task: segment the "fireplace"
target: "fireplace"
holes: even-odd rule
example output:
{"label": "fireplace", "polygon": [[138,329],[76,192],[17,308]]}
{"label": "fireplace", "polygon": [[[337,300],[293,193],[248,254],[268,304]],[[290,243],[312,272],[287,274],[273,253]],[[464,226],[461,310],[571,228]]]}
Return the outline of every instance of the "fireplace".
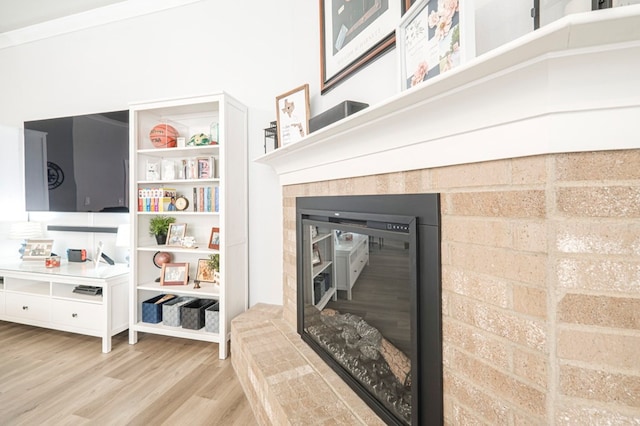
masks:
{"label": "fireplace", "polygon": [[296,207],[298,290],[297,329],[303,340],[388,424],[442,424],[442,360],[440,272],[440,207],[438,194],[397,194],[388,195],[297,197]]}

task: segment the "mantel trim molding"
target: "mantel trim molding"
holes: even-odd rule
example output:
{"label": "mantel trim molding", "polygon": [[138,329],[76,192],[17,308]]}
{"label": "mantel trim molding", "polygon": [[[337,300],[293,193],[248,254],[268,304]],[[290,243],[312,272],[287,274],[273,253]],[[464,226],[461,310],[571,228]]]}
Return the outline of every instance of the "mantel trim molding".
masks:
{"label": "mantel trim molding", "polygon": [[640,127],[640,50],[640,6],[622,7],[568,16],[475,59],[469,63],[315,132],[298,142],[278,149],[253,161],[273,167],[282,185],[319,181],[552,153],[639,148]]}

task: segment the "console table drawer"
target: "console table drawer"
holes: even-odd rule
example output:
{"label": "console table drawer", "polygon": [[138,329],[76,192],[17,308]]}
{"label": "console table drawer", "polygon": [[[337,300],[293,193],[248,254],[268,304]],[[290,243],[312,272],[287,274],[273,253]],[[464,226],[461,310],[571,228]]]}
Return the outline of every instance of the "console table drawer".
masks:
{"label": "console table drawer", "polygon": [[6,298],[6,314],[23,320],[40,321],[44,322],[49,321],[50,311],[50,300],[45,297],[36,296],[32,295],[7,293],[5,296]]}
{"label": "console table drawer", "polygon": [[65,300],[52,300],[52,321],[58,324],[75,328],[88,330],[101,331],[103,306],[98,304],[78,302]]}

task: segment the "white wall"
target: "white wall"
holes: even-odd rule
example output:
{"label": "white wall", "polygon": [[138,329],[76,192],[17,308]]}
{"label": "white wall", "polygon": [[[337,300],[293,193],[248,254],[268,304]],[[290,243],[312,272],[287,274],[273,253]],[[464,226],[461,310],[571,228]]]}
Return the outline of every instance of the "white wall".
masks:
{"label": "white wall", "polygon": [[[249,107],[250,287],[250,303],[282,303],[282,199],[277,177],[269,167],[250,161],[263,154],[264,129],[275,117],[275,97],[305,83],[310,84],[311,114],[315,115],[345,100],[354,100],[375,104],[397,93],[396,52],[392,50],[325,95],[320,95],[318,3],[314,1],[279,0],[247,0],[241,3],[204,0],[187,5],[6,48],[0,50],[0,124],[12,129],[22,127],[22,121],[112,110],[126,109],[131,102],[204,94],[224,90]],[[21,163],[20,138],[10,129],[11,137],[0,134],[3,154],[8,151],[10,167],[0,167],[3,188],[10,182],[16,182],[9,194],[22,204],[22,169],[14,166]],[[503,7],[503,1],[482,0],[494,7]],[[512,34],[523,33],[521,28]]]}

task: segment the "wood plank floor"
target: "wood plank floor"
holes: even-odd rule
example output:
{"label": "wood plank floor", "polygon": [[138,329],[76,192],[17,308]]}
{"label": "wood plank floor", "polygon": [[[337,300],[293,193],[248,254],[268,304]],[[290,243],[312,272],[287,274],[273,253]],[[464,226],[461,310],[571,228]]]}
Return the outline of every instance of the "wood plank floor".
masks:
{"label": "wood plank floor", "polygon": [[231,359],[219,360],[217,344],[140,333],[137,345],[129,345],[126,331],[114,337],[112,351],[106,355],[101,352],[101,340],[97,338],[21,325],[0,321],[0,424],[5,425],[205,425],[253,425],[257,423],[232,367]]}

